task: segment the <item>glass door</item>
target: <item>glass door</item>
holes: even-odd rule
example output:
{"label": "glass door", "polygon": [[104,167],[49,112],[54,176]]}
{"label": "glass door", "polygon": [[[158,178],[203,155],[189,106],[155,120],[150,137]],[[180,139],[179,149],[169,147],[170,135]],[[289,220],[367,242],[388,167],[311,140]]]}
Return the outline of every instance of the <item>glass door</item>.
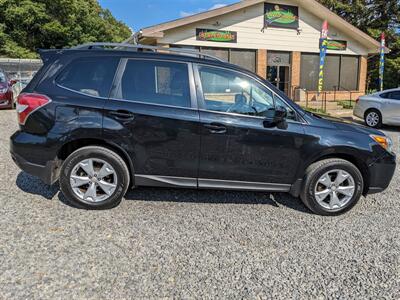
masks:
{"label": "glass door", "polygon": [[289,79],[290,81],[289,70],[290,70],[289,66],[268,66],[267,69],[267,80],[271,82],[272,84],[276,85],[278,89],[279,89],[287,94],[288,94],[289,88]]}

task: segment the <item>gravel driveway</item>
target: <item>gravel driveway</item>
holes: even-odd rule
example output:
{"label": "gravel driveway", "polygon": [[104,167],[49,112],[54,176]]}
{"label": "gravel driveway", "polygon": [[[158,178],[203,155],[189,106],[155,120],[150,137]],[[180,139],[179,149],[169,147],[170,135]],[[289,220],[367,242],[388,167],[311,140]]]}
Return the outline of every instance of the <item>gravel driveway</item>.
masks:
{"label": "gravel driveway", "polygon": [[[165,298],[339,298],[343,299],[378,298],[400,298],[400,179],[398,169],[390,188],[384,193],[363,198],[353,210],[342,216],[333,218],[317,216],[309,213],[300,200],[284,194],[182,190],[142,188],[128,193],[127,198],[118,208],[108,211],[86,211],[73,208],[66,204],[57,187],[49,187],[27,174],[19,171],[10,158],[8,138],[17,129],[15,112],[0,110],[0,299],[83,299]],[[389,128],[398,149],[399,133]]]}

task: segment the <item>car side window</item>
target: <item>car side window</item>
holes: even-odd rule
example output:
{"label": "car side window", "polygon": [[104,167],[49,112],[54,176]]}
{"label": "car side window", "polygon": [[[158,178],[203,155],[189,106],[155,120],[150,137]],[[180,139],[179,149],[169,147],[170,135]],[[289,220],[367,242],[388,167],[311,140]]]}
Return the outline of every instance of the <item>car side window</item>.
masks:
{"label": "car side window", "polygon": [[199,66],[199,74],[202,87],[204,100],[206,110],[235,113],[246,115],[257,116],[264,116],[268,110],[274,109],[274,100],[273,93],[254,80],[237,72],[224,69],[205,66]]}
{"label": "car side window", "polygon": [[124,68],[122,76],[117,89],[115,98],[119,99],[149,103],[175,106],[182,107],[190,107],[191,103],[188,67],[186,63],[179,63],[162,61],[150,60],[128,59]]}
{"label": "car side window", "polygon": [[80,58],[73,61],[66,66],[57,78],[56,81],[59,85],[90,96],[101,97],[108,97],[118,63],[119,63],[119,58],[113,57],[97,57],[93,58]]}
{"label": "car side window", "polygon": [[286,110],[287,114],[287,115],[286,119],[293,120],[293,121],[297,121],[297,116],[294,110],[288,105],[283,101],[283,99],[276,95],[275,96],[275,107],[282,107]]}
{"label": "car side window", "polygon": [[389,99],[398,100],[400,100],[400,91],[392,91],[394,92],[390,92],[389,95]]}

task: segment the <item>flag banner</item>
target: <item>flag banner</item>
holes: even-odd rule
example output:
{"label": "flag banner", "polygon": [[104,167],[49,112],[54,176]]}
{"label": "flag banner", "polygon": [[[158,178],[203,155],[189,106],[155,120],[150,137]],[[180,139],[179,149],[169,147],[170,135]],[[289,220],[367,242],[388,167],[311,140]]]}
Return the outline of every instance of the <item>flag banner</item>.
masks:
{"label": "flag banner", "polygon": [[322,26],[320,44],[320,57],[319,68],[318,89],[318,95],[322,92],[323,88],[324,70],[325,61],[328,44],[328,22],[324,21]]}
{"label": "flag banner", "polygon": [[385,60],[385,35],[383,32],[381,35],[380,58],[379,69],[379,81],[380,91],[383,91],[384,70]]}

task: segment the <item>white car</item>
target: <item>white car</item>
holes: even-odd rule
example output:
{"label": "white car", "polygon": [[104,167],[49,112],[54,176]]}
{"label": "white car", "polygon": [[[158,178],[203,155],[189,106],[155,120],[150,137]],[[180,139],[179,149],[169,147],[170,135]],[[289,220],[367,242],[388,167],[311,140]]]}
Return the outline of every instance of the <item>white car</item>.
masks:
{"label": "white car", "polygon": [[375,128],[379,128],[382,124],[389,125],[400,125],[400,88],[397,88],[375,93],[368,95],[361,96],[356,102],[354,109],[353,114],[358,117],[364,119],[366,125]]}

